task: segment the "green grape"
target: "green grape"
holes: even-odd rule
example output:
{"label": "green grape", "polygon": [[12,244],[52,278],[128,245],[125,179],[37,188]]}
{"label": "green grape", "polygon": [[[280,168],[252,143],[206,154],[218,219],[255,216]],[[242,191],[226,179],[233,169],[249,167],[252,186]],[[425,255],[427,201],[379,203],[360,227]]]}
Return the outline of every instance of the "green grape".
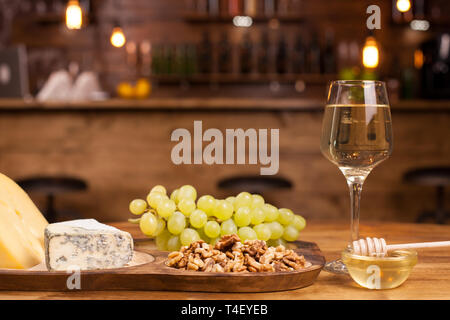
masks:
{"label": "green grape", "polygon": [[281,208],[277,211],[279,211],[279,215],[277,221],[281,223],[283,225],[288,225],[292,223],[294,217],[294,213],[289,209],[283,208]]}
{"label": "green grape", "polygon": [[160,202],[170,199],[166,195],[159,192],[152,192],[154,193],[149,193],[149,195],[147,197],[147,201],[151,208],[156,209],[157,209],[158,206]]}
{"label": "green grape", "polygon": [[195,201],[197,197],[197,192],[195,188],[193,186],[189,185],[185,185],[180,188],[177,197],[179,203],[182,199],[190,199]]}
{"label": "green grape", "polygon": [[208,215],[211,215],[213,211],[215,204],[215,198],[209,195],[204,195],[200,197],[197,202],[197,208],[202,210],[203,211]]}
{"label": "green grape", "polygon": [[236,199],[234,196],[230,196],[225,199],[225,200],[229,202],[234,205],[234,203]]}
{"label": "green grape", "polygon": [[183,246],[187,246],[189,245],[193,242],[200,240],[200,237],[196,230],[189,228],[187,228],[183,230],[180,235],[180,241]]}
{"label": "green grape", "polygon": [[164,186],[160,185],[158,185],[154,186],[151,190],[150,193],[157,192],[159,192],[165,195],[167,194],[167,192]]}
{"label": "green grape", "polygon": [[207,223],[207,219],[208,219],[207,215],[204,211],[197,209],[193,211],[190,216],[190,223],[193,227],[197,228],[201,228]]}
{"label": "green grape", "polygon": [[181,244],[180,241],[179,236],[172,236],[168,239],[167,244],[167,250],[170,251],[177,251],[181,248]]}
{"label": "green grape", "polygon": [[147,208],[147,202],[144,200],[140,199],[136,199],[132,201],[131,201],[129,205],[129,209],[132,214],[136,215],[140,215],[144,213]]}
{"label": "green grape", "polygon": [[265,200],[264,199],[261,195],[257,194],[253,194],[252,197],[251,208],[257,208],[261,207],[265,204]]}
{"label": "green grape", "polygon": [[164,219],[160,217],[157,217],[157,225],[156,229],[154,233],[154,236],[157,236],[161,234],[165,229],[166,223]]}
{"label": "green grape", "polygon": [[293,226],[299,231],[301,231],[305,228],[306,224],[306,222],[304,218],[302,216],[298,215],[294,215],[293,220],[291,224]]}
{"label": "green grape", "polygon": [[252,203],[252,196],[250,193],[246,192],[242,192],[237,195],[235,200],[234,203],[234,208],[236,212],[240,207],[241,207],[245,206],[250,207]]}
{"label": "green grape", "polygon": [[148,212],[143,215],[142,216],[139,224],[141,232],[148,236],[153,236],[157,228],[157,220],[156,216],[149,212]]}
{"label": "green grape", "polygon": [[293,241],[297,240],[299,236],[299,232],[294,226],[290,225],[288,226],[286,226],[283,235],[283,239],[287,241]]}
{"label": "green grape", "polygon": [[236,234],[237,232],[237,228],[235,224],[232,219],[228,219],[228,220],[223,221],[221,225],[221,234],[222,236],[232,234]]}
{"label": "green grape", "polygon": [[194,200],[186,198],[183,199],[178,202],[178,208],[185,216],[189,217],[192,212],[196,209],[196,205]]}
{"label": "green grape", "polygon": [[160,202],[157,207],[157,212],[160,216],[164,218],[168,218],[174,213],[176,209],[176,205],[174,201],[172,200],[167,199],[160,201]]}
{"label": "green grape", "polygon": [[256,225],[258,225],[264,222],[265,220],[265,214],[262,208],[256,207],[258,208],[253,208],[251,211],[251,224]]}
{"label": "green grape", "polygon": [[170,198],[172,200],[177,204],[178,204],[178,197],[179,189],[176,189],[171,193]]}
{"label": "green grape", "polygon": [[259,224],[253,227],[253,228],[256,233],[258,239],[261,240],[267,241],[270,239],[271,235],[271,231],[270,227],[266,224],[262,223],[264,224]]}
{"label": "green grape", "polygon": [[276,247],[280,245],[285,246],[287,245],[286,241],[281,238],[277,239],[272,239],[267,242],[267,245],[270,246]]}
{"label": "green grape", "polygon": [[163,232],[158,235],[155,240],[157,248],[162,251],[167,251],[167,242],[172,235],[170,233],[167,229],[164,229]]}
{"label": "green grape", "polygon": [[233,205],[227,201],[223,200],[216,200],[216,204],[213,211],[213,215],[217,217],[219,219],[223,221],[228,219],[232,217],[233,213]]}
{"label": "green grape", "polygon": [[268,224],[269,227],[271,232],[271,236],[270,239],[276,239],[281,238],[284,232],[284,228],[279,222],[275,221]]}
{"label": "green grape", "polygon": [[220,237],[215,237],[217,238],[212,238],[209,242],[210,245],[215,246],[215,245],[220,239]]}
{"label": "green grape", "polygon": [[221,228],[219,224],[215,221],[209,221],[205,224],[204,229],[204,231],[206,235],[210,238],[215,238],[219,236],[221,231]]}
{"label": "green grape", "polygon": [[237,211],[234,216],[234,220],[237,226],[240,227],[244,227],[249,225],[251,221],[252,215],[251,216],[251,211],[249,207],[240,207]]}
{"label": "green grape", "polygon": [[[204,231],[204,228],[197,228],[196,230],[201,240],[202,240],[208,243],[210,241],[210,237],[207,236]],[[220,228],[219,229],[220,231]]]}
{"label": "green grape", "polygon": [[279,215],[278,209],[274,206],[270,204],[264,204],[262,208],[265,214],[265,221],[268,222],[276,221]]}
{"label": "green grape", "polygon": [[186,225],[186,220],[184,215],[180,212],[177,211],[172,214],[168,220],[167,224],[167,228],[169,232],[175,235],[179,234],[185,229]]}
{"label": "green grape", "polygon": [[246,240],[255,240],[257,239],[257,235],[255,231],[250,227],[241,227],[240,229],[239,227],[238,235],[240,238],[242,242]]}

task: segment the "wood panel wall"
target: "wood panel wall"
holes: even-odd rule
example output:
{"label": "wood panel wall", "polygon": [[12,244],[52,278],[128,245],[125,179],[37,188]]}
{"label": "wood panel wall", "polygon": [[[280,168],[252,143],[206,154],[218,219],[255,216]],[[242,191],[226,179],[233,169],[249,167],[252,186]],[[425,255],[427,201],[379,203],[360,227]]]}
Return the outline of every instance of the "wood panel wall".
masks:
{"label": "wood panel wall", "polygon": [[[170,112],[158,111],[111,111],[93,112],[85,111],[52,111],[2,112],[0,119],[0,171],[15,179],[44,174],[55,175],[71,175],[81,177],[89,183],[89,192],[57,197],[56,204],[59,209],[73,208],[87,217],[93,217],[104,221],[123,220],[128,217],[128,202],[134,198],[145,197],[152,185],[162,184],[172,189],[184,184],[192,184],[196,186],[200,194],[211,194],[218,197],[228,196],[227,191],[217,189],[217,184],[220,179],[236,175],[259,174],[259,165],[174,165],[170,159],[171,150],[175,143],[170,141],[171,132],[177,128],[186,128],[192,132],[193,120],[203,120],[203,128],[217,128],[225,132],[225,128],[280,128],[280,175],[293,182],[293,190],[278,190],[263,195],[278,206],[289,207],[308,218],[349,219],[349,198],[345,179],[337,168],[322,156],[319,149],[322,112],[277,112],[271,111],[237,112],[217,111],[211,112],[189,111]],[[373,170],[364,185],[362,199],[362,219],[413,221],[420,210],[434,207],[434,192],[432,188],[409,185],[402,182],[402,174],[410,168],[427,165],[450,165],[449,112],[397,112],[393,111],[394,135],[394,151],[392,157]],[[42,209],[44,205],[43,197],[33,193],[32,197]],[[447,206],[450,206],[450,198],[447,193]]]}

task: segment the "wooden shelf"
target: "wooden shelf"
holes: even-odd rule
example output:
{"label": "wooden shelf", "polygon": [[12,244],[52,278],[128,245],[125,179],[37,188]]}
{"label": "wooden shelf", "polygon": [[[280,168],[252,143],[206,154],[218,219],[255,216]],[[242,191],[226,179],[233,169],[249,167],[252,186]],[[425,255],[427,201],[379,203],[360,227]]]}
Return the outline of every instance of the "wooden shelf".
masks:
{"label": "wooden shelf", "polygon": [[[220,15],[214,16],[207,14],[188,13],[184,15],[184,20],[191,23],[231,23],[234,17],[235,16],[229,15]],[[293,14],[287,15],[278,15],[268,16],[262,15],[250,16],[254,23],[266,23],[274,19],[284,23],[296,23],[301,22],[305,19],[303,15]],[[245,16],[245,14],[239,14]]]}
{"label": "wooden shelf", "polygon": [[273,82],[286,83],[293,83],[297,81],[303,81],[309,84],[325,84],[332,80],[336,79],[338,75],[332,74],[219,74],[213,73],[215,74],[198,74],[184,77],[179,75],[155,75],[151,78],[161,84],[178,84],[184,82],[195,84],[207,84],[211,83],[224,84],[260,84]]}

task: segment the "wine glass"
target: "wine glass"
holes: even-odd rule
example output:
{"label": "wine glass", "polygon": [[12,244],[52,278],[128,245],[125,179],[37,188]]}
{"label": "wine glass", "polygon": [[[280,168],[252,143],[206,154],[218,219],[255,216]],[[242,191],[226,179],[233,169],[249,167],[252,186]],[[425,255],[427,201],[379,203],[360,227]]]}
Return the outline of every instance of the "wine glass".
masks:
{"label": "wine glass", "polygon": [[[360,198],[363,183],[373,168],[389,157],[392,151],[393,143],[392,127],[389,103],[384,82],[360,80],[344,81],[332,81],[329,86],[326,106],[324,114],[321,139],[321,150],[325,157],[339,167],[346,179],[350,190],[351,210],[351,241],[359,239]],[[347,273],[346,268],[340,259],[326,263],[324,270],[336,273]]]}

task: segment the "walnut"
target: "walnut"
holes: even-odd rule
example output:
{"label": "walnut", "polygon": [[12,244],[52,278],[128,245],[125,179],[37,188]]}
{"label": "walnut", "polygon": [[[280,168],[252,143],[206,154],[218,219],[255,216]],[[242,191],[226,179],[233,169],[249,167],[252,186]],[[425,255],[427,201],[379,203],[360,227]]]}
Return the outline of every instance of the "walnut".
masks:
{"label": "walnut", "polygon": [[203,271],[207,272],[211,272],[212,269],[214,265],[215,264],[213,259],[211,258],[207,258],[204,262],[204,264],[202,270]]}
{"label": "walnut", "polygon": [[169,259],[168,263],[166,264],[169,266],[173,266],[178,264],[178,263],[183,257],[184,256],[183,253],[179,252],[171,252],[168,257]]}
{"label": "walnut", "polygon": [[212,268],[212,272],[219,272],[223,273],[224,271],[223,267],[219,264],[215,264]]}
{"label": "walnut", "polygon": [[195,264],[190,262],[188,262],[187,266],[187,270],[192,270],[196,271],[200,268]]}
{"label": "walnut", "polygon": [[311,266],[311,264],[292,250],[287,250],[284,246],[268,247],[264,241],[258,240],[248,240],[242,243],[237,235],[228,235],[221,238],[214,247],[202,241],[198,241],[193,243],[188,246],[184,246],[178,251],[169,253],[167,262],[167,266],[185,270],[190,270],[208,272],[282,272],[298,270]]}
{"label": "walnut", "polygon": [[216,243],[215,248],[216,249],[224,252],[231,248],[235,243],[240,242],[240,238],[235,234],[231,234],[233,235],[226,235],[224,236]]}

